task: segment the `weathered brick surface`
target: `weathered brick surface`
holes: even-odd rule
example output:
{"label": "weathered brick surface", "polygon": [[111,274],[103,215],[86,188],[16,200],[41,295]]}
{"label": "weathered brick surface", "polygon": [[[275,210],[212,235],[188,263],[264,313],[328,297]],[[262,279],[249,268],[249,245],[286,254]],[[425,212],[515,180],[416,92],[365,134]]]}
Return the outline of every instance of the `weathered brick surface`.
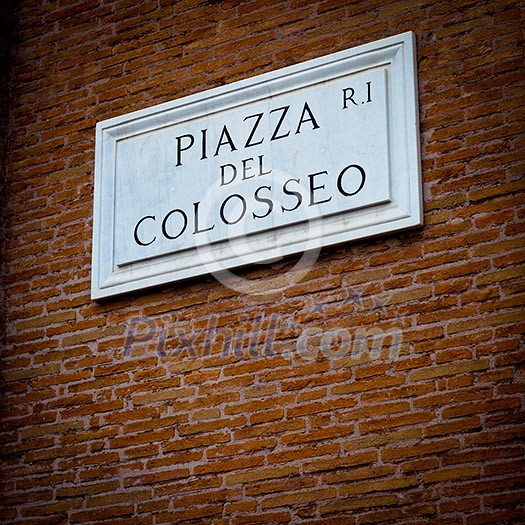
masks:
{"label": "weathered brick surface", "polygon": [[[13,21],[13,3],[6,0],[0,7],[0,260],[5,260],[5,254],[6,216],[7,194],[7,162],[9,119],[9,80],[11,60],[11,55],[10,40]],[[6,321],[5,292],[2,280],[2,285],[0,291],[0,325],[3,327]],[[3,328],[1,333],[4,334]]]}
{"label": "weathered brick surface", "polygon": [[[524,222],[525,115],[523,43],[524,12],[521,0],[361,0],[217,0],[111,0],[27,0],[17,3],[12,43],[10,126],[1,107],[2,147],[7,146],[8,189],[3,274],[5,329],[2,338],[2,476],[1,523],[46,524],[112,524],[204,523],[227,525],[270,523],[324,524],[407,523],[473,524],[525,522],[524,464]],[[236,293],[209,277],[95,304],[89,297],[95,126],[96,121],[408,30],[417,37],[425,224],[422,229],[324,250],[307,277],[297,284],[282,278],[295,260],[241,271],[246,279],[277,279],[272,294],[258,297]],[[389,334],[375,350],[362,344],[360,352],[349,353],[345,333],[355,345],[375,329]],[[387,353],[399,336],[396,354]]]}

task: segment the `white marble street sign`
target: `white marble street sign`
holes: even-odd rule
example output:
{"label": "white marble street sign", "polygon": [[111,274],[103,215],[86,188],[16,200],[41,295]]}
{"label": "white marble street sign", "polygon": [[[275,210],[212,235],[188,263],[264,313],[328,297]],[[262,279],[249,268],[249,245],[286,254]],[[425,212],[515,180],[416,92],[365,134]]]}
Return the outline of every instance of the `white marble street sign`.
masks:
{"label": "white marble street sign", "polygon": [[96,141],[92,297],[96,299],[326,246],[421,225],[422,215],[415,50],[413,33],[406,33],[104,121],[97,124]]}

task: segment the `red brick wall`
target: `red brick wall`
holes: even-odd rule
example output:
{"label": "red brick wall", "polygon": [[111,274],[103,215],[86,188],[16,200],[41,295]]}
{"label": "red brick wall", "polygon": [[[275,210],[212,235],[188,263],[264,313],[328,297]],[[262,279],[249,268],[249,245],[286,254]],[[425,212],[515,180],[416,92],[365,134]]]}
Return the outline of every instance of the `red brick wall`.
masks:
{"label": "red brick wall", "polygon": [[[5,236],[5,212],[7,197],[7,157],[8,137],[9,115],[9,83],[10,61],[10,40],[13,21],[12,11],[13,12],[12,2],[7,0],[0,5],[0,261],[4,261],[4,254],[5,244],[3,240]],[[0,285],[0,326],[4,327],[6,314],[5,303],[4,287]],[[4,330],[1,333],[3,336]]]}
{"label": "red brick wall", "polygon": [[[46,524],[273,523],[433,523],[437,524],[524,523],[523,367],[524,183],[523,11],[518,0],[324,1],[156,0],[152,1],[28,0],[19,3],[13,53],[6,252],[3,266],[7,319],[1,357],[2,379],[2,523]],[[323,250],[308,276],[299,283],[286,283],[296,259],[245,269],[239,274],[255,283],[270,282],[273,292],[262,296],[237,293],[210,277],[142,292],[98,304],[89,297],[95,125],[96,121],[408,30],[417,33],[425,226],[421,229]],[[384,335],[380,353],[355,343],[361,334],[371,346],[374,334]]]}

